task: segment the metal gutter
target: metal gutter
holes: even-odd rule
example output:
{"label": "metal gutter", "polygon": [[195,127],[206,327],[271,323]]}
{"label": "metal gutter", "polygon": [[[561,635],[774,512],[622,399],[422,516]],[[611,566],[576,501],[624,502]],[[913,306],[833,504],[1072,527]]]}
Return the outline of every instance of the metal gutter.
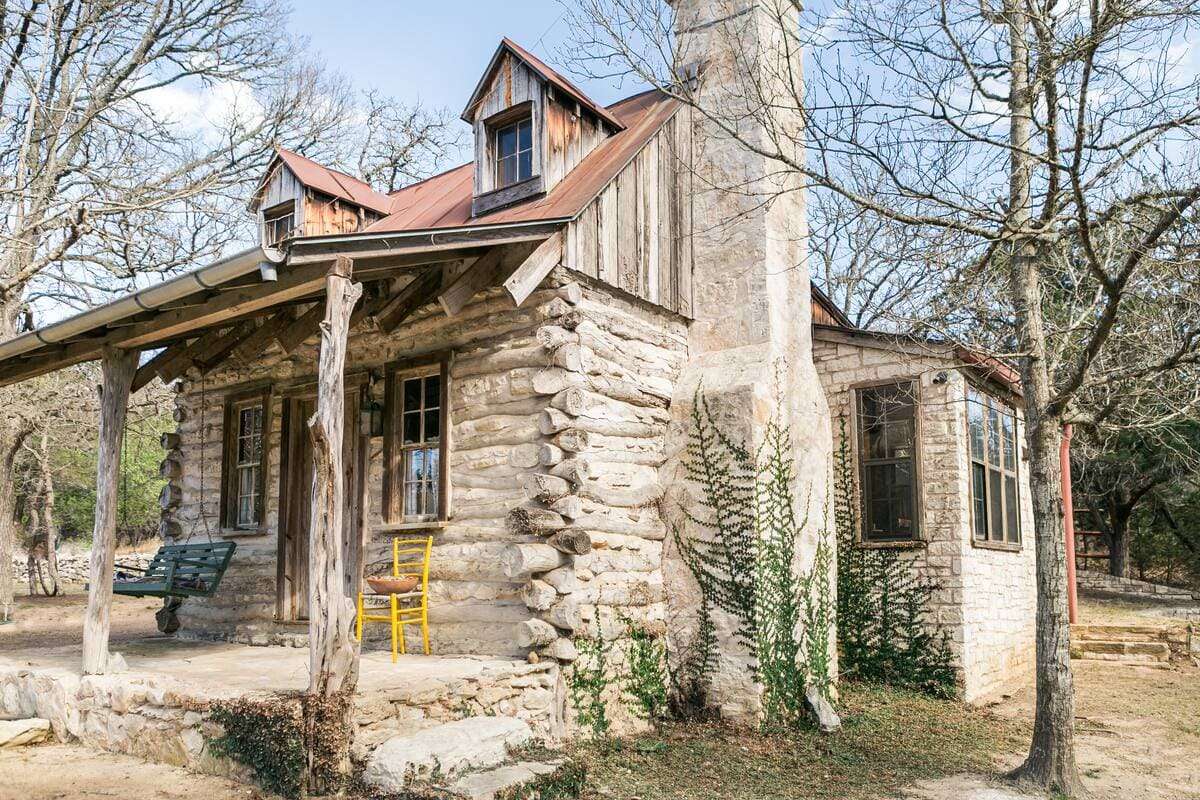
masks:
{"label": "metal gutter", "polygon": [[[513,222],[502,222],[486,224],[424,229],[408,231],[383,231],[371,233],[332,234],[320,236],[309,236],[294,240],[292,244],[292,250],[301,250],[319,245],[345,242],[356,243],[375,243],[388,240],[403,240],[407,239],[424,240],[430,245],[440,245],[439,237],[451,240],[443,243],[468,245],[472,241],[453,237],[478,233],[508,229],[555,227],[571,221],[571,216]],[[482,238],[477,242],[482,245],[492,244],[492,240]]]}
{"label": "metal gutter", "polygon": [[86,332],[140,312],[155,309],[200,290],[215,288],[228,281],[258,270],[262,272],[265,280],[274,280],[274,267],[284,261],[284,253],[255,246],[203,267],[190,271],[165,282],[141,290],[51,324],[0,343],[0,361],[22,355],[45,345],[57,344]]}

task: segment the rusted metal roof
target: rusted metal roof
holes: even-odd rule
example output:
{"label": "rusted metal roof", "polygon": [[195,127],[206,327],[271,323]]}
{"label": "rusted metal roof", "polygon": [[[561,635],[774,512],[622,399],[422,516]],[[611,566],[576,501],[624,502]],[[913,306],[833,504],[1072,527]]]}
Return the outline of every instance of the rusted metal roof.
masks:
{"label": "rusted metal roof", "polygon": [[587,206],[670,118],[678,108],[678,101],[655,89],[623,100],[609,107],[608,111],[622,122],[623,129],[604,140],[549,192],[541,197],[475,217],[470,216],[473,190],[473,161],[391,194],[392,213],[365,229],[364,234],[506,224],[574,218]]}
{"label": "rusted metal roof", "polygon": [[376,212],[382,214],[389,213],[391,200],[388,196],[373,189],[370,185],[358,178],[325,166],[284,148],[276,148],[277,156],[296,176],[299,181],[305,186]]}
{"label": "rusted metal roof", "polygon": [[535,72],[548,82],[575,100],[615,129],[620,130],[624,127],[624,123],[608,109],[598,104],[570,81],[512,40],[504,36],[471,96],[462,115],[463,120],[473,122],[472,113],[485,91],[502,55],[507,51],[523,61]]}

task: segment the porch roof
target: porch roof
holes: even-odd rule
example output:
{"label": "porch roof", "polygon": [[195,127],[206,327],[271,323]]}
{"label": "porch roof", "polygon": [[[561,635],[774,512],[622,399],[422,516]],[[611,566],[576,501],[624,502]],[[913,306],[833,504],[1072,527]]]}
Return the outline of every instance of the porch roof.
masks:
{"label": "porch roof", "polygon": [[[547,238],[563,224],[554,223],[501,226],[484,230],[464,228],[352,236],[343,241],[299,240],[287,254],[255,247],[18,336],[0,343],[0,387],[97,358],[108,348],[143,351],[208,345],[204,359],[215,361],[256,331],[263,349],[290,324],[303,321],[295,308],[323,298],[326,277],[335,258],[352,257],[354,279],[368,285],[361,310],[372,315],[405,291],[403,285],[393,293],[391,279],[424,275],[450,261],[480,258],[491,250],[506,252]],[[161,371],[162,364],[145,364],[134,384],[135,390]],[[435,300],[440,283],[424,282],[422,302]],[[318,319],[314,318],[307,334],[316,334]]]}

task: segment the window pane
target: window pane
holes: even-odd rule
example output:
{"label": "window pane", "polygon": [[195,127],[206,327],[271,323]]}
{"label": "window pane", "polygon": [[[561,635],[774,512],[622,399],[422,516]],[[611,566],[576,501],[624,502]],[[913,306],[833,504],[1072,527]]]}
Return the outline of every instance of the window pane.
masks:
{"label": "window pane", "polygon": [[516,126],[508,126],[497,131],[497,151],[498,157],[502,159],[516,152],[517,134]]}
{"label": "window pane", "polygon": [[1014,543],[1019,541],[1019,517],[1017,487],[1016,479],[1011,476],[1005,476],[1006,533],[1008,541]]}
{"label": "window pane", "polygon": [[407,412],[403,415],[403,444],[414,444],[420,442],[420,427],[421,415],[419,411]]}
{"label": "window pane", "polygon": [[403,401],[404,411],[419,409],[421,394],[421,381],[418,377],[414,379],[408,379],[404,381]]}
{"label": "window pane", "polygon": [[1006,470],[1015,471],[1015,442],[1014,419],[1010,414],[1002,413],[1000,416],[1002,431],[1003,465]]}
{"label": "window pane", "polygon": [[987,454],[989,464],[997,466],[1000,464],[1000,436],[998,414],[997,409],[993,406],[989,405],[987,412]]}
{"label": "window pane", "polygon": [[518,150],[530,150],[532,146],[531,137],[532,139],[532,131],[531,120],[523,120],[519,125],[519,137]]}
{"label": "window pane", "polygon": [[440,410],[435,408],[425,412],[424,417],[424,442],[436,442],[440,440]]}
{"label": "window pane", "polygon": [[986,469],[982,464],[972,464],[973,518],[974,533],[977,540],[983,541],[987,539],[987,506]]}
{"label": "window pane", "polygon": [[911,390],[906,386],[887,386],[863,390],[861,397],[861,421],[865,439],[865,455],[869,459],[911,458],[914,429]]}
{"label": "window pane", "polygon": [[430,376],[424,379],[424,403],[426,408],[437,408],[440,404],[440,376]]}
{"label": "window pane", "polygon": [[532,150],[526,150],[521,152],[518,158],[517,176],[516,180],[521,181],[529,179],[532,175]]}
{"label": "window pane", "polygon": [[968,420],[971,458],[983,461],[984,457],[984,408],[975,392],[971,392],[968,401]]}
{"label": "window pane", "polygon": [[990,513],[989,538],[995,541],[1003,541],[1003,506],[1002,481],[1001,473],[997,470],[989,469],[989,484],[988,488],[989,496]]}

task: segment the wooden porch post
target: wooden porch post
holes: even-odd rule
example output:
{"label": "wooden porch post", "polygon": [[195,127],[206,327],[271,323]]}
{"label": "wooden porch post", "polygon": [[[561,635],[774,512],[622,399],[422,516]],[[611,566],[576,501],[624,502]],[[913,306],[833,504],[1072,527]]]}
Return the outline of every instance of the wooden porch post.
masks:
{"label": "wooden porch post", "polygon": [[[346,502],[343,441],[345,422],[344,372],[350,316],[363,291],[361,284],[351,283],[352,260],[339,256],[326,278],[326,312],[320,327],[321,338],[316,409],[308,424],[313,444],[313,474],[309,561],[309,631],[310,665],[308,739],[310,778],[319,784],[314,788],[328,790],[336,787],[321,785],[334,776],[313,774],[318,759],[328,766],[330,760],[329,745],[334,743],[319,741],[316,732],[326,729],[330,714],[339,715],[347,724],[358,671],[358,646],[354,639],[355,603],[345,592],[343,519]],[[344,757],[333,758],[339,772],[348,768],[348,740]],[[345,725],[345,735],[350,736],[349,724]]]}
{"label": "wooden porch post", "polygon": [[85,674],[102,674],[108,669],[108,646],[115,550],[118,478],[127,404],[139,354],[137,350],[124,351],[108,347],[102,354],[102,378],[97,463],[96,497],[93,538],[89,574],[89,597],[84,623],[82,669]]}

